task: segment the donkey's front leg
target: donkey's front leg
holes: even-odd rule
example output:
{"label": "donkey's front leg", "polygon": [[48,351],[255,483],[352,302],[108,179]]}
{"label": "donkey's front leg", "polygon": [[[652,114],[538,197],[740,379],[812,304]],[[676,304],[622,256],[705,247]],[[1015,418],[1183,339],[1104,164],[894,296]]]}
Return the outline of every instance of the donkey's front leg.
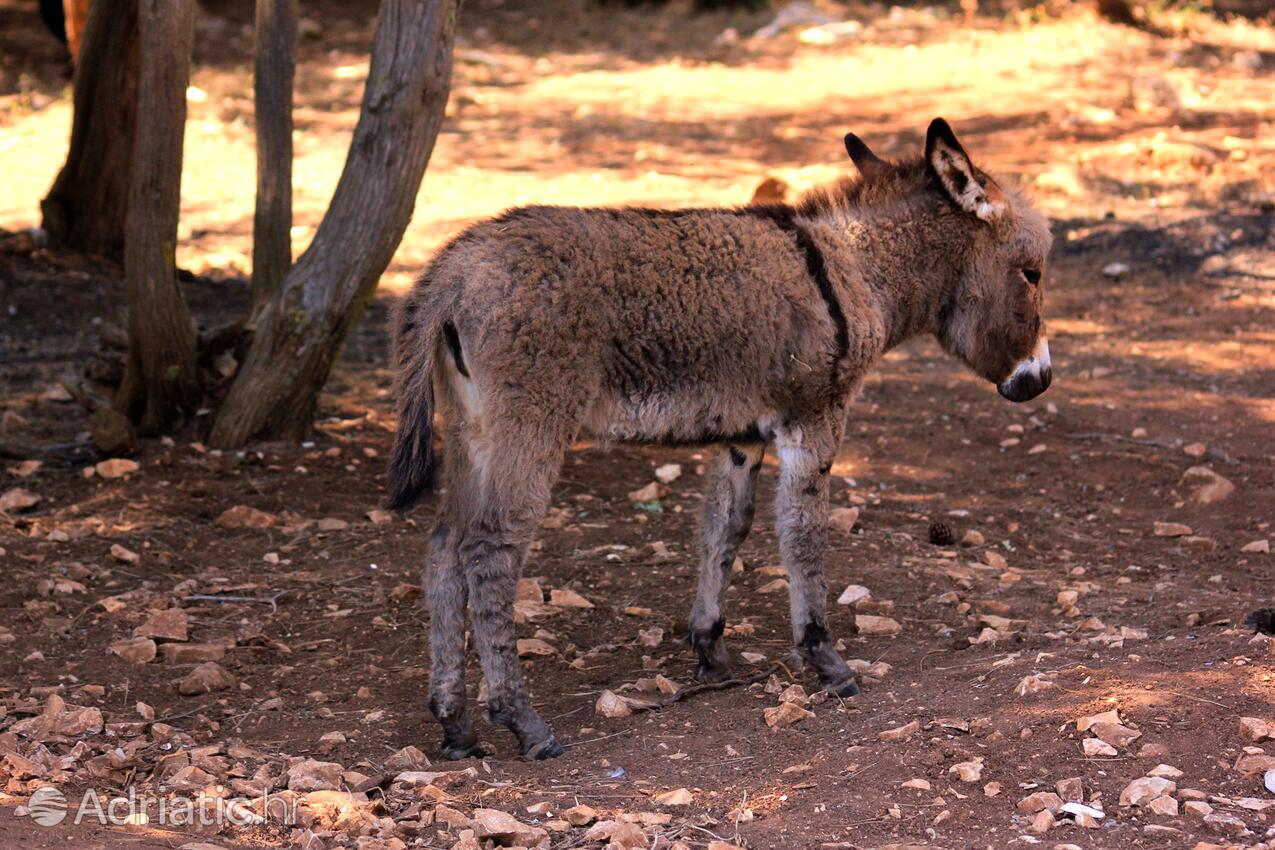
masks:
{"label": "donkey's front leg", "polygon": [[831,429],[785,429],[776,436],[781,468],[777,497],[779,542],[784,565],[789,576],[791,620],[795,644],[803,659],[817,671],[821,686],[839,696],[851,696],[860,692],[852,673],[835,648],[828,631],[826,582],[823,575],[823,559],[827,534],[829,472],[840,436]]}
{"label": "donkey's front leg", "polygon": [[755,487],[764,452],[764,445],[732,446],[715,451],[710,461],[709,484],[706,495],[701,532],[702,553],[697,594],[689,619],[689,640],[699,656],[697,678],[708,681],[718,680],[725,675],[729,658],[722,637],[724,626],[724,599],[737,549],[749,533],[753,519]]}

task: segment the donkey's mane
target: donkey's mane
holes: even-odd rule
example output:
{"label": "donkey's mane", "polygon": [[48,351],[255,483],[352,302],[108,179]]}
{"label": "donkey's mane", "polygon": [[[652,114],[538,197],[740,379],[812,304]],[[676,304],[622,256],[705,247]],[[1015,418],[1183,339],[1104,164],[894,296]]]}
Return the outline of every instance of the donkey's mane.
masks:
{"label": "donkey's mane", "polygon": [[903,197],[927,185],[930,179],[926,164],[922,158],[918,157],[873,168],[856,176],[844,176],[830,183],[813,188],[804,193],[793,205],[795,214],[806,217],[875,204]]}

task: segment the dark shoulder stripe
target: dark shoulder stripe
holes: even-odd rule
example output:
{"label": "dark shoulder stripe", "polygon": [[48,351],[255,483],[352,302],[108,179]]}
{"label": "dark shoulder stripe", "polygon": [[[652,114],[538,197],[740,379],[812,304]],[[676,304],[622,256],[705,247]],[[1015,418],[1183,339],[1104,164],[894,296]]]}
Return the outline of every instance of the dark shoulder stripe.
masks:
{"label": "dark shoulder stripe", "polygon": [[738,213],[769,220],[782,230],[793,234],[804,257],[808,274],[814,281],[834,325],[838,362],[848,354],[848,323],[830,280],[824,256],[808,231],[797,222],[795,210],[787,204],[758,204],[738,208]]}

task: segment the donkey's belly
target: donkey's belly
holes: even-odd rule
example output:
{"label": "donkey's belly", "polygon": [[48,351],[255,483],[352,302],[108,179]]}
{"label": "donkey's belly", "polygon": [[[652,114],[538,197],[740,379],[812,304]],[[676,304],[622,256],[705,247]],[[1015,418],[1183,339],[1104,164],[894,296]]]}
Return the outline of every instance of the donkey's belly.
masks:
{"label": "donkey's belly", "polygon": [[774,411],[766,410],[746,401],[722,397],[718,394],[684,391],[671,393],[653,393],[634,400],[611,393],[599,399],[592,407],[584,429],[599,440],[621,442],[646,442],[679,445],[700,445],[725,442],[742,443],[763,442],[768,439],[778,419]]}

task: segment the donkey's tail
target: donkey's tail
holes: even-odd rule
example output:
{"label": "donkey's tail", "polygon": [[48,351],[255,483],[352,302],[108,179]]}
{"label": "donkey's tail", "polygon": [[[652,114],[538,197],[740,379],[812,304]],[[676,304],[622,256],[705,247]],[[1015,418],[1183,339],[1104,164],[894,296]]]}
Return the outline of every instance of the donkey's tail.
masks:
{"label": "donkey's tail", "polygon": [[433,415],[435,406],[433,376],[442,321],[436,310],[424,309],[413,294],[406,297],[396,320],[395,339],[395,354],[399,369],[397,387],[399,420],[388,471],[386,508],[405,511],[433,490],[438,460],[433,446]]}

